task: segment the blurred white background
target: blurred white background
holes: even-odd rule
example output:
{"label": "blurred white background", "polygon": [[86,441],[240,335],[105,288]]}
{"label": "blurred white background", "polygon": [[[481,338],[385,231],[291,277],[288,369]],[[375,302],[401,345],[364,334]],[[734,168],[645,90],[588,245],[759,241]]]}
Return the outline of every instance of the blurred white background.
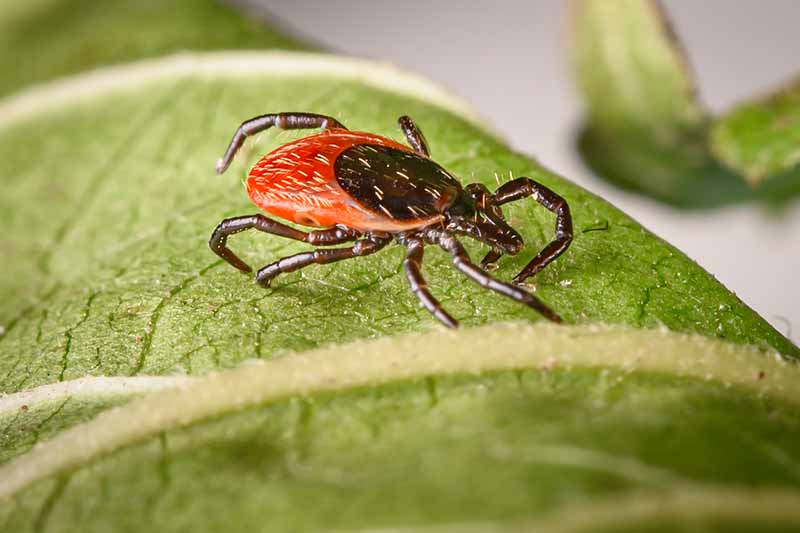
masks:
{"label": "blurred white background", "polygon": [[[782,213],[773,213],[754,205],[703,211],[679,211],[616,188],[593,176],[579,160],[571,144],[581,115],[581,104],[572,82],[567,53],[566,1],[548,0],[400,2],[385,0],[341,0],[335,1],[249,0],[261,4],[287,28],[333,51],[392,62],[442,83],[474,105],[514,147],[537,157],[543,164],[609,200],[701,264],[794,342],[800,341],[800,289],[795,281],[800,271],[800,199]],[[704,103],[714,111],[722,111],[740,100],[766,91],[800,73],[800,0],[706,0],[667,0],[663,3],[690,56]]]}

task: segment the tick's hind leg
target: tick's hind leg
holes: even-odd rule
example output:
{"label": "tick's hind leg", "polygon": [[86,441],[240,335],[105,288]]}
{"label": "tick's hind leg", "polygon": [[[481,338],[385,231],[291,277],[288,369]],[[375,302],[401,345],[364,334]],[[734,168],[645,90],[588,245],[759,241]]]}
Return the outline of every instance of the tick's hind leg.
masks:
{"label": "tick's hind leg", "polygon": [[412,240],[407,243],[408,251],[403,266],[412,291],[428,311],[436,318],[446,326],[452,328],[458,327],[458,322],[447,313],[436,299],[427,289],[427,284],[422,276],[420,271],[424,250],[424,246],[422,241]]}
{"label": "tick's hind leg", "polygon": [[242,123],[234,134],[224,155],[215,166],[218,173],[223,173],[228,167],[246,138],[274,126],[283,129],[311,129],[315,128],[330,129],[348,129],[335,119],[329,116],[300,112],[284,112],[286,113],[267,114],[252,118]]}
{"label": "tick's hind leg", "polygon": [[514,285],[498,280],[474,264],[459,241],[453,236],[443,232],[439,237],[439,243],[442,248],[451,254],[454,266],[472,280],[484,287],[523,303],[537,311],[546,318],[554,322],[562,322],[561,317],[536,297],[524,290]]}
{"label": "tick's hind leg", "polygon": [[552,212],[556,214],[556,237],[513,278],[514,283],[520,283],[539,272],[564,252],[571,243],[573,236],[572,220],[568,204],[563,198],[548,188],[526,177],[522,177],[511,181],[498,188],[494,195],[495,204],[500,205],[530,196],[540,204]]}
{"label": "tick's hind leg", "polygon": [[337,227],[307,232],[297,230],[260,214],[225,219],[216,227],[209,241],[209,246],[216,254],[241,271],[246,273],[251,272],[252,268],[239,258],[227,245],[228,236],[250,229],[255,229],[259,231],[317,245],[332,245],[355,240],[361,235],[357,231],[342,227]]}
{"label": "tick's hind leg", "polygon": [[256,279],[259,284],[265,287],[269,287],[271,280],[280,274],[292,272],[313,264],[326,264],[351,258],[369,255],[376,252],[388,244],[392,240],[388,237],[378,237],[372,236],[366,239],[358,240],[352,247],[332,249],[317,249],[312,251],[300,253],[283,258],[260,269],[257,274]]}
{"label": "tick's hind leg", "polygon": [[410,146],[418,153],[422,155],[429,156],[430,154],[427,142],[422,132],[410,117],[404,115],[399,118],[398,122]]}

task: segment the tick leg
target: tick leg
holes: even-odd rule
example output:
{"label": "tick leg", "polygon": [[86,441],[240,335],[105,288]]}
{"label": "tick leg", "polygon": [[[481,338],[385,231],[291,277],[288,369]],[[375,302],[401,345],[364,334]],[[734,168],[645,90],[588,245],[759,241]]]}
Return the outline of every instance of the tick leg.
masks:
{"label": "tick leg", "polygon": [[480,262],[480,268],[486,269],[492,267],[496,267],[496,262],[503,254],[502,250],[496,248],[492,248]]}
{"label": "tick leg", "polygon": [[352,247],[333,249],[319,249],[286,257],[264,267],[257,272],[256,281],[264,287],[269,287],[271,280],[282,273],[292,272],[313,264],[326,264],[351,258],[369,255],[378,251],[390,242],[389,238],[359,239]]}
{"label": "tick leg", "polygon": [[430,155],[427,142],[422,132],[410,117],[404,115],[399,118],[398,122],[410,146],[419,154],[428,156]]}
{"label": "tick leg", "polygon": [[300,231],[262,215],[258,214],[224,219],[215,229],[209,241],[209,246],[216,254],[241,271],[246,273],[252,271],[251,267],[245,263],[227,247],[227,240],[229,236],[249,229],[255,229],[259,231],[317,245],[332,245],[355,240],[361,235],[357,231],[342,227],[337,227],[309,232]]}
{"label": "tick leg", "polygon": [[537,298],[520,287],[498,280],[474,264],[459,241],[451,235],[446,233],[441,233],[438,240],[440,246],[452,255],[454,266],[472,280],[484,287],[504,295],[527,305],[540,313],[546,318],[554,322],[562,322],[561,317]]}
{"label": "tick leg", "polygon": [[422,276],[420,271],[424,250],[424,245],[422,241],[412,240],[407,243],[408,251],[403,266],[412,291],[428,311],[436,318],[446,326],[450,328],[458,328],[458,322],[447,313],[442,307],[439,301],[429,292],[426,282]]}
{"label": "tick leg", "polygon": [[228,167],[246,138],[274,126],[283,129],[311,129],[315,128],[330,129],[348,129],[332,117],[317,114],[300,112],[285,112],[287,113],[267,114],[252,118],[242,123],[233,136],[224,155],[218,162],[216,166],[217,173],[223,173]]}
{"label": "tick leg", "polygon": [[498,188],[494,195],[495,205],[500,205],[530,196],[540,204],[552,212],[556,214],[555,238],[513,278],[513,283],[520,283],[539,272],[564,252],[570,246],[573,236],[572,220],[569,207],[565,199],[546,187],[529,178],[522,177],[509,182]]}

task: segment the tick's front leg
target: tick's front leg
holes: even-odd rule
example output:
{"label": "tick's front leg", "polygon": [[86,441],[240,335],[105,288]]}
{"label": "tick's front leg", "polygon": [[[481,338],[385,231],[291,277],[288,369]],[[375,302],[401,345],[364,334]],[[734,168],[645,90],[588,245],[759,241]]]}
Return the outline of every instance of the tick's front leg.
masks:
{"label": "tick's front leg", "polygon": [[538,273],[554,260],[567,250],[573,238],[572,218],[569,207],[565,199],[548,188],[529,178],[523,177],[509,182],[498,188],[494,195],[495,204],[500,205],[530,196],[540,204],[552,212],[556,214],[555,238],[543,249],[513,278],[513,282],[519,284]]}
{"label": "tick's front leg", "polygon": [[487,270],[492,270],[497,268],[496,262],[502,257],[503,253],[500,249],[496,248],[492,248],[480,262],[480,267]]}
{"label": "tick's front leg", "polygon": [[452,235],[442,232],[439,237],[439,245],[452,256],[454,266],[465,275],[480,285],[486,288],[513,299],[530,307],[549,320],[558,323],[562,322],[561,317],[554,311],[535,296],[516,286],[497,279],[473,264],[466,251],[458,240]]}
{"label": "tick's front leg", "polygon": [[427,142],[421,130],[416,125],[414,121],[408,116],[403,116],[399,117],[398,122],[410,146],[419,154],[426,156],[430,156],[430,153]]}

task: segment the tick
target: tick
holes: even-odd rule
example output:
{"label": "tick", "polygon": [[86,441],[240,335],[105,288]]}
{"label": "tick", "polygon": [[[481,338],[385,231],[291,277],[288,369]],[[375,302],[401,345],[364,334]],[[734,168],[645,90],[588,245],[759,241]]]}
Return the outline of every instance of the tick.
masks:
{"label": "tick", "polygon": [[[375,253],[394,240],[408,249],[403,265],[410,287],[423,306],[447,327],[456,328],[458,324],[429,291],[420,271],[425,244],[439,246],[451,255],[454,267],[478,284],[531,307],[551,321],[560,322],[562,318],[531,293],[516,285],[536,274],[565,251],[572,241],[572,220],[567,202],[552,190],[524,176],[503,184],[493,193],[479,182],[463,186],[453,175],[432,160],[425,137],[409,116],[400,117],[399,124],[410,147],[371,133],[351,131],[331,116],[297,112],[262,115],[246,121],[237,129],[215,170],[223,174],[246,138],[274,126],[283,129],[322,128],[322,132],[287,143],[260,159],[247,174],[246,189],[252,201],[262,210],[281,219],[317,229],[304,232],[260,214],[224,219],[215,229],[208,244],[215,253],[245,274],[253,270],[226,246],[229,235],[251,229],[311,244],[316,249],[285,257],[258,270],[255,281],[266,288],[281,273],[292,272],[312,264],[325,264]],[[504,254],[515,255],[523,249],[523,237],[505,221],[500,206],[529,196],[556,215],[555,238],[508,283],[495,278],[485,270]],[[471,237],[491,247],[479,266],[473,263],[458,238],[459,234]],[[350,247],[326,247],[354,241]]]}

